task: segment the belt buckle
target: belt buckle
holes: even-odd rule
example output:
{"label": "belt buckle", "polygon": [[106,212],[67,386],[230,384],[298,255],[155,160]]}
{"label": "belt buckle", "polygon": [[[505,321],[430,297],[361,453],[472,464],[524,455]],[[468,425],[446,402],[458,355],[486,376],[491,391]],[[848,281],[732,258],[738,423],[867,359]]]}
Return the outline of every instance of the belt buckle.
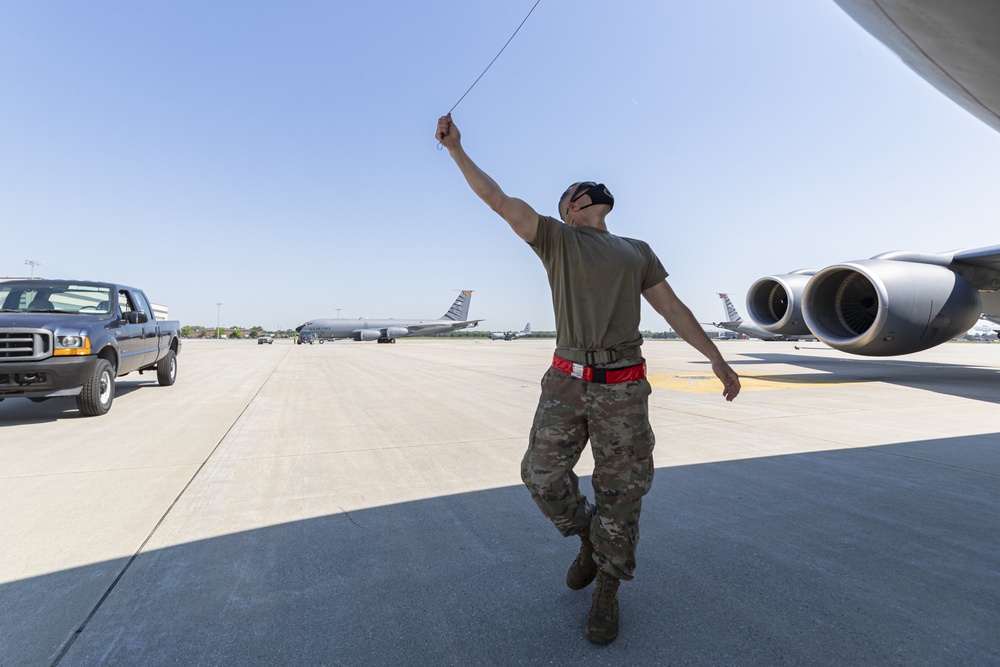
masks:
{"label": "belt buckle", "polygon": [[582,364],[576,363],[572,363],[571,376],[579,379],[583,379],[583,373],[585,366]]}

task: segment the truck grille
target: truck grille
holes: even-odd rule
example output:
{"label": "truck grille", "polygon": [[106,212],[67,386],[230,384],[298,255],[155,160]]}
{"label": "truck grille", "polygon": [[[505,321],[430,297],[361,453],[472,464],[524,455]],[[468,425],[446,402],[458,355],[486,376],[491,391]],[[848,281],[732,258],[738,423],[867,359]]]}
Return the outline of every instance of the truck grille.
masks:
{"label": "truck grille", "polygon": [[0,329],[0,362],[25,361],[32,361],[46,358],[52,355],[52,333],[42,329],[6,329]]}

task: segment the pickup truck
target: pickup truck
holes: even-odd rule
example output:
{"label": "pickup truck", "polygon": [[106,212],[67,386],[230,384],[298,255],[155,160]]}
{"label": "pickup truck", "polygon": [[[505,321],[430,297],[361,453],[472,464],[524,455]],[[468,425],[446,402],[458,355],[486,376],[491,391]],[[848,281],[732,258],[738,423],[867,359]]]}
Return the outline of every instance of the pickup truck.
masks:
{"label": "pickup truck", "polygon": [[177,356],[180,350],[180,324],[176,321],[157,321],[151,304],[143,292],[135,288],[102,282],[34,279],[0,280],[0,398],[23,397],[38,403],[54,397],[75,396],[80,412],[87,416],[104,415],[111,407],[115,391],[115,378],[133,372],[156,371],[159,386],[174,385],[177,373]]}

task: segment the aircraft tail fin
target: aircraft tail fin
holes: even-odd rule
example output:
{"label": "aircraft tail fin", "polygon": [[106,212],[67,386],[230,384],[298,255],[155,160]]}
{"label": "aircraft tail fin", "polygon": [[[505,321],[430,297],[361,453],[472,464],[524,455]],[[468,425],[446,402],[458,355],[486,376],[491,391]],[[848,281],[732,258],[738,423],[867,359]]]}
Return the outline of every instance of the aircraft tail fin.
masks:
{"label": "aircraft tail fin", "polygon": [[732,322],[738,322],[742,321],[742,317],[741,317],[730,299],[728,294],[724,293],[718,293],[719,297],[724,300],[724,306],[726,313],[727,321]]}
{"label": "aircraft tail fin", "polygon": [[472,294],[472,290],[463,290],[451,306],[447,312],[443,315],[441,319],[457,321],[465,321],[468,315]]}
{"label": "aircraft tail fin", "polygon": [[522,332],[525,335],[530,335],[531,331],[531,328],[530,323],[527,323],[525,327]]}

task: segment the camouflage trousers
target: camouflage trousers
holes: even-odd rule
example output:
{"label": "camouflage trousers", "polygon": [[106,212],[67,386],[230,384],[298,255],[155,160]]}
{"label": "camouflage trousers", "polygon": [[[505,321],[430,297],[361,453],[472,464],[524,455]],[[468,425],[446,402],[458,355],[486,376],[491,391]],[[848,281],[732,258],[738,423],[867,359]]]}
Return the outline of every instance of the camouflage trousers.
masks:
{"label": "camouflage trousers", "polygon": [[[529,445],[521,466],[522,478],[536,504],[564,536],[588,533],[594,545],[595,559],[600,569],[620,579],[632,580],[639,533],[638,524],[642,500],[652,485],[654,436],[648,421],[648,398],[652,390],[647,380],[615,384],[600,384],[575,378],[554,368],[549,368],[541,382],[542,391],[529,437]],[[580,491],[578,477],[573,471],[589,439],[595,463],[593,477],[594,505]]]}

